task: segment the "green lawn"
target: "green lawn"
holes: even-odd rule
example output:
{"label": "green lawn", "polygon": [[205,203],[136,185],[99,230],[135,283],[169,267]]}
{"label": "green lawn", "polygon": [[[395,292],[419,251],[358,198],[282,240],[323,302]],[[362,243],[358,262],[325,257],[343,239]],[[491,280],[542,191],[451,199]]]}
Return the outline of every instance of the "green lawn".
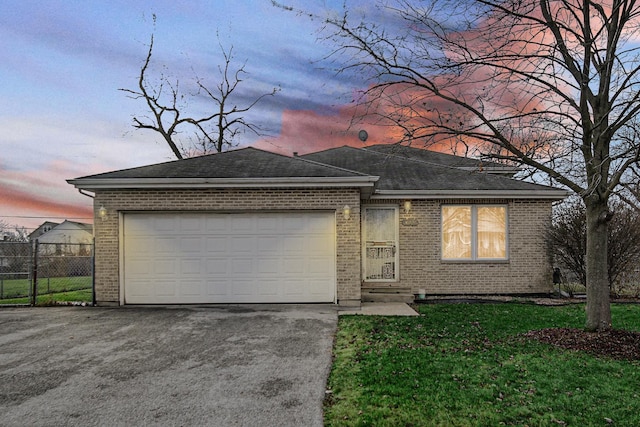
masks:
{"label": "green lawn", "polygon": [[[81,302],[92,303],[92,289],[83,289],[85,290],[71,291],[47,294],[37,296],[36,305],[52,305],[58,302]],[[26,304],[30,304],[30,301],[28,297],[24,297],[20,298],[13,298],[0,300],[0,305]]]}
{"label": "green lawn", "polygon": [[[57,301],[91,301],[91,294],[92,280],[91,276],[79,276],[77,277],[67,277],[39,278],[37,290],[38,301],[50,300]],[[29,279],[12,279],[10,280],[2,280],[1,286],[0,304],[13,304],[30,303],[28,298],[30,283]],[[83,298],[81,299],[72,299],[74,298]]]}
{"label": "green lawn", "polygon": [[[585,319],[584,305],[548,307],[514,304],[440,304],[419,306],[421,317],[341,316],[334,349],[335,360],[328,384],[329,393],[325,402],[325,425],[332,426],[513,426],[603,425],[640,426],[640,363],[599,358],[583,353],[563,350],[526,339],[520,335],[530,330],[551,327],[582,327]],[[633,305],[612,305],[614,326],[639,331],[640,327],[640,307]]]}

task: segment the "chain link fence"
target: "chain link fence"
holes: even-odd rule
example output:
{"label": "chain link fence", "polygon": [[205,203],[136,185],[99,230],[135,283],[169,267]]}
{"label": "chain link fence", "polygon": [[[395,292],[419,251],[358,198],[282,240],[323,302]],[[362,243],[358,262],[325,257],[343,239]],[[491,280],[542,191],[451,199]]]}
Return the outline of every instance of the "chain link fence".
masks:
{"label": "chain link fence", "polygon": [[23,303],[27,304],[65,302],[93,302],[93,244],[57,243],[40,243],[36,240],[35,242],[0,242],[0,303]]}
{"label": "chain link fence", "polygon": [[31,243],[15,242],[0,242],[0,299],[9,299],[14,298],[27,297],[31,295],[31,277],[33,270],[32,266],[33,260],[33,247]]}

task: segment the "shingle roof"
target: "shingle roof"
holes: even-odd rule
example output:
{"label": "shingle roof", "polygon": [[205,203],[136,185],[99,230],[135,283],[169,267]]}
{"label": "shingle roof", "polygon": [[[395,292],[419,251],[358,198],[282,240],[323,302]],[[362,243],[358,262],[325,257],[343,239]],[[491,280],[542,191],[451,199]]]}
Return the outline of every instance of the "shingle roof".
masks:
{"label": "shingle roof", "polygon": [[474,170],[463,170],[453,167],[442,166],[423,161],[372,150],[344,146],[319,152],[307,154],[302,157],[322,163],[329,164],[342,168],[354,170],[371,175],[381,176],[376,186],[376,190],[433,190],[468,191],[472,190],[515,191],[530,191],[553,190],[549,187],[525,182]]}
{"label": "shingle roof", "polygon": [[366,150],[374,151],[406,158],[413,159],[444,166],[449,166],[464,169],[482,169],[494,172],[499,171],[503,173],[512,174],[517,172],[517,168],[493,162],[482,161],[478,159],[473,159],[466,157],[458,156],[404,145],[392,144],[379,144],[365,147]]}
{"label": "shingle roof", "polygon": [[364,176],[364,174],[354,171],[342,170],[334,166],[319,164],[295,157],[290,157],[249,147],[216,154],[207,155],[134,168],[121,170],[83,177],[77,179],[117,179],[154,178],[158,179],[173,178],[205,178],[220,179],[309,177],[351,177]]}
{"label": "shingle roof", "polygon": [[344,146],[297,157],[290,157],[253,148],[246,148],[214,154],[88,176],[67,181],[78,188],[92,190],[110,188],[208,188],[249,187],[254,188],[313,187],[359,187],[363,198],[374,197],[486,197],[563,198],[566,194],[559,189],[534,184],[480,171],[476,168],[461,168],[436,164],[437,159],[447,164],[455,164],[449,155],[440,156],[431,152],[423,158],[421,152],[399,155],[388,153],[386,149],[363,149]]}

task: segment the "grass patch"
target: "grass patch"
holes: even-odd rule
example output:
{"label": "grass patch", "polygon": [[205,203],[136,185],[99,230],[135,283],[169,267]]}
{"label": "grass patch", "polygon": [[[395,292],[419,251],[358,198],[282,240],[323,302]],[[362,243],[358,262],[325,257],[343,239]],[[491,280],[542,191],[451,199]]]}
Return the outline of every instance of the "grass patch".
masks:
{"label": "grass patch", "polygon": [[[52,304],[56,302],[66,302],[71,301],[88,302],[92,302],[92,287],[91,276],[78,276],[76,277],[39,278],[38,282],[37,293],[37,304],[42,305]],[[2,293],[0,301],[0,305],[5,304],[29,304],[29,289],[31,285],[29,279],[13,279],[11,280],[3,280],[1,286]]]}
{"label": "grass patch", "polygon": [[[65,293],[71,291],[86,290],[90,290],[92,286],[92,276],[76,276],[74,277],[54,277],[50,278],[42,277],[38,279],[37,295]],[[10,298],[12,299],[25,297],[29,296],[31,283],[29,279],[3,279],[0,285],[0,304],[4,303],[3,299]]]}
{"label": "grass patch", "polygon": [[[599,358],[580,352],[563,350],[521,337],[528,330],[556,327],[582,328],[584,321],[584,305],[549,307],[520,304],[440,304],[419,306],[421,317],[341,316],[334,349],[335,359],[328,383],[329,393],[325,402],[325,426],[404,426],[593,425],[640,425],[639,397],[640,363]],[[640,331],[640,306],[613,304],[612,309],[614,326],[631,330]]]}
{"label": "grass patch", "polygon": [[[53,305],[58,302],[83,302],[92,303],[92,289],[84,289],[82,290],[72,291],[55,293],[37,296],[36,301],[36,305]],[[0,300],[0,305],[26,304],[30,304],[30,301],[28,297],[5,299]]]}

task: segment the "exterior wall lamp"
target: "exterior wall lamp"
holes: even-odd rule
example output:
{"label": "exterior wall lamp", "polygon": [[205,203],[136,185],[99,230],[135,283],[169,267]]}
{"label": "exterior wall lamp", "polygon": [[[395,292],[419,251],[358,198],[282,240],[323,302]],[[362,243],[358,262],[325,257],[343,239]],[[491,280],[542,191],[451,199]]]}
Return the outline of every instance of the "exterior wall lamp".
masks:
{"label": "exterior wall lamp", "polygon": [[351,209],[349,205],[345,205],[343,208],[343,216],[345,220],[349,220],[351,216]]}
{"label": "exterior wall lamp", "polygon": [[412,204],[410,200],[406,200],[405,202],[404,200],[404,206],[403,204],[404,211],[406,214],[410,213],[410,212],[412,208]]}
{"label": "exterior wall lamp", "polygon": [[105,221],[107,217],[107,209],[103,206],[101,206],[98,211],[98,216],[103,220],[101,221]]}

